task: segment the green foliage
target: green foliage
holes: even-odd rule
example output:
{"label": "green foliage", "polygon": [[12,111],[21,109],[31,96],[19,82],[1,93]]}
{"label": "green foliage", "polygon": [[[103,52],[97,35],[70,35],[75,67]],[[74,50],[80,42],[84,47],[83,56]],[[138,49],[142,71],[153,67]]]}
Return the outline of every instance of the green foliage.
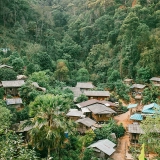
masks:
{"label": "green foliage", "polygon": [[46,73],[45,71],[38,71],[40,72],[35,72],[31,74],[33,75],[30,75],[29,80],[34,81],[32,82],[37,82],[40,87],[47,87],[49,83],[49,77]]}
{"label": "green foliage", "polygon": [[0,99],[3,99],[4,93],[4,89],[2,88],[0,88]]}
{"label": "green foliage", "polygon": [[24,62],[23,61],[21,58],[16,58],[12,60],[12,66],[13,66],[15,71],[21,74],[23,73]]}
{"label": "green foliage", "polygon": [[89,74],[87,69],[83,68],[82,68],[80,69],[79,69],[77,73],[77,78],[75,79],[79,82],[88,82],[89,80]]}
{"label": "green foliage", "polygon": [[11,121],[12,115],[10,111],[11,110],[8,110],[5,106],[4,108],[3,101],[0,105],[0,113],[1,111],[0,118],[0,134],[4,134],[9,128],[11,124]]}
{"label": "green foliage", "polygon": [[3,81],[8,80],[15,80],[17,75],[17,73],[12,69],[7,68],[5,69],[1,68],[0,71],[0,78],[1,82],[3,79]]}
{"label": "green foliage", "polygon": [[109,124],[105,124],[101,126],[103,127],[95,130],[94,131],[95,135],[96,133],[95,141],[103,139],[108,139],[116,143],[116,139],[113,139],[111,135],[111,133],[115,133],[117,139],[118,138],[119,138],[123,136],[125,132],[125,130],[122,124],[118,125],[118,123],[117,125],[115,121],[111,119],[108,123]]}
{"label": "green foliage", "polygon": [[139,142],[143,144],[145,144],[145,152],[153,152],[157,154],[159,158],[160,156],[160,145],[157,141],[159,137],[159,133],[158,132],[160,128],[159,120],[160,121],[159,111],[157,111],[157,113],[153,116],[147,116],[145,120],[142,121],[141,127],[143,130],[145,134],[140,135]]}
{"label": "green foliage", "polygon": [[160,94],[160,92],[159,88],[153,85],[152,84],[149,88],[145,88],[143,92],[142,91],[143,98],[142,102],[144,103],[142,104],[155,103],[153,102],[157,103],[158,102],[158,98]]}
{"label": "green foliage", "polygon": [[76,102],[79,103],[84,102],[82,101],[87,101],[88,99],[88,97],[86,95],[82,94],[78,97],[77,96]]}
{"label": "green foliage", "polygon": [[9,132],[6,134],[1,136],[0,139],[0,159],[8,159],[12,158],[14,160],[29,160],[27,159],[33,160],[37,160],[39,159],[35,151],[36,150],[30,149],[26,146],[25,147],[22,135],[18,135],[14,133],[10,132]]}

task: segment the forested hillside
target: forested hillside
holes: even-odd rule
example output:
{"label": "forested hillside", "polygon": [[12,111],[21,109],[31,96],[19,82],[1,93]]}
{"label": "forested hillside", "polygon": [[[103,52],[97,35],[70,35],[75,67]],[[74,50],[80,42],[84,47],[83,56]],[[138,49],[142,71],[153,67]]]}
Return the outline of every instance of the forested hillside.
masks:
{"label": "forested hillside", "polygon": [[[160,0],[0,0],[0,67],[0,87],[0,159],[8,159],[13,158],[13,160],[43,159],[66,160],[85,160],[96,159],[92,151],[85,149],[92,143],[104,139],[108,139],[116,144],[119,138],[124,135],[125,131],[124,126],[118,124],[112,119],[108,119],[127,110],[123,105],[131,102],[135,95],[130,92],[129,87],[123,83],[124,78],[132,79],[136,83],[143,83],[146,87],[143,92],[138,92],[138,94],[143,95],[142,104],[146,104],[154,102],[160,103],[159,95],[160,91],[158,87],[153,86],[150,82],[150,77],[160,77]],[[76,124],[66,116],[69,110],[77,107],[74,103],[79,103],[88,99],[86,95],[82,94],[75,100],[73,92],[69,89],[63,89],[67,86],[75,87],[78,82],[93,82],[94,86],[92,89],[96,91],[104,91],[110,94],[108,100],[112,102],[118,102],[114,106],[116,109],[117,113],[106,115],[108,122],[97,129],[86,131],[83,136],[78,133],[76,129]],[[7,99],[14,101],[17,98],[22,101],[17,108],[7,104]],[[18,75],[22,76],[22,85],[11,88],[11,83],[20,83],[11,80],[16,80]],[[10,83],[8,88],[1,83],[4,81]],[[16,126],[21,126],[25,131],[19,130]],[[112,133],[116,133],[113,139]],[[157,140],[153,142],[153,147]]]}
{"label": "forested hillside", "polygon": [[[160,2],[157,0],[127,0],[129,1],[121,0],[49,0],[43,0],[39,1],[33,0],[15,0],[11,1],[7,0],[1,0],[0,3],[0,48],[8,48],[11,50],[5,54],[1,53],[1,63],[13,65],[19,63],[17,71],[28,75],[36,71],[49,69],[54,74],[54,78],[60,81],[66,82],[69,86],[74,86],[77,81],[92,81],[96,84],[105,83],[105,85],[110,84],[112,80],[116,81],[117,79],[132,78],[138,82],[148,82],[148,79],[153,76],[158,76],[160,73],[160,46],[159,42],[160,32],[159,28],[160,14]],[[82,74],[86,74],[87,76],[81,77]]]}

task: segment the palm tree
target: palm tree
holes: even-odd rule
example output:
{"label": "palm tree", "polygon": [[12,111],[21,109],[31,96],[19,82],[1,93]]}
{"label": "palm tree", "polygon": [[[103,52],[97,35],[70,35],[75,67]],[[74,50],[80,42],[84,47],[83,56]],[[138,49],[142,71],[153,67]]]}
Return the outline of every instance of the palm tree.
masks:
{"label": "palm tree", "polygon": [[29,105],[30,111],[30,115],[34,118],[30,118],[33,125],[33,129],[30,132],[31,140],[31,144],[36,147],[40,149],[48,148],[48,159],[50,156],[51,151],[53,151],[59,155],[60,149],[61,148],[63,144],[65,139],[65,134],[63,133],[67,130],[70,130],[71,126],[71,125],[70,121],[67,121],[65,116],[65,112],[67,111],[70,106],[68,100],[63,98],[63,96],[58,95],[56,96],[49,94],[45,95],[41,95],[36,98],[34,102],[33,102]]}

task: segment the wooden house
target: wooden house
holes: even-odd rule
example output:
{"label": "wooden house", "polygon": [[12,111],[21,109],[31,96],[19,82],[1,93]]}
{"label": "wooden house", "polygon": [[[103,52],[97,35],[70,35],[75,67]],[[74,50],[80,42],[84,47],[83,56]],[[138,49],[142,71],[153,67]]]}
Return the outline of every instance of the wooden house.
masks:
{"label": "wooden house", "polygon": [[[117,108],[115,104],[111,102],[107,101],[100,101],[95,99],[91,99],[86,101],[85,101],[78,104],[76,104],[78,108],[80,108],[82,111],[86,116],[87,117],[93,118],[93,114],[91,110],[88,108],[91,106],[96,106],[96,108],[98,109],[97,107],[101,107],[102,106],[104,110],[110,110],[111,112],[111,109],[114,114],[116,109]],[[105,115],[101,115],[101,117],[105,117],[106,120],[107,115],[103,116]],[[111,115],[107,117],[113,116]],[[100,118],[100,115],[99,116]]]}
{"label": "wooden house", "polygon": [[108,100],[110,97],[110,92],[108,91],[84,91],[84,96],[85,94],[88,98],[89,99],[105,100]]}
{"label": "wooden house", "polygon": [[14,80],[10,81],[1,81],[2,83],[2,87],[4,88],[6,96],[8,94],[15,96],[18,95],[18,90],[21,86],[25,84],[24,80]]}
{"label": "wooden house", "polygon": [[93,82],[77,82],[77,83],[76,87],[81,88],[79,89],[83,92],[84,91],[90,90],[96,87],[91,83]]}
{"label": "wooden house", "polygon": [[87,117],[88,118],[85,118],[79,119],[75,122],[78,123],[78,127],[77,128],[78,132],[80,132],[82,134],[86,132],[86,131],[96,127],[97,125],[96,126],[96,121],[93,120]]}
{"label": "wooden house", "polygon": [[145,88],[146,86],[147,85],[137,84],[133,84],[130,88],[132,92],[133,92],[137,95],[138,94],[142,95],[141,94]]}
{"label": "wooden house", "polygon": [[77,120],[80,118],[84,118],[85,116],[82,111],[78,111],[77,109],[70,109],[68,113],[65,115],[68,117],[72,120],[76,121]]}
{"label": "wooden house", "polygon": [[160,87],[160,77],[152,77],[150,80],[154,86]]}
{"label": "wooden house", "polygon": [[129,138],[131,143],[138,143],[139,138],[140,134],[144,134],[144,132],[141,128],[139,124],[136,122],[132,123],[134,124],[129,124],[128,127]]}
{"label": "wooden house", "polygon": [[124,83],[129,86],[133,84],[133,79],[124,79]]}
{"label": "wooden house", "polygon": [[9,106],[16,108],[21,108],[22,106],[22,99],[20,98],[14,98],[10,99],[6,99],[6,103],[8,107]]}
{"label": "wooden house", "polygon": [[104,140],[100,140],[92,144],[88,147],[86,148],[92,148],[92,150],[93,150],[96,157],[99,158],[106,159],[110,157],[115,151],[114,147],[117,145],[115,144],[109,140],[107,139],[102,139]]}
{"label": "wooden house", "polygon": [[25,142],[28,143],[29,141],[29,133],[28,132],[34,127],[31,125],[23,125],[28,121],[24,120],[26,121],[20,121],[20,123],[18,125],[18,130],[17,128],[16,133],[19,133],[17,134],[21,133]]}
{"label": "wooden house", "polygon": [[97,104],[93,104],[87,107],[91,113],[91,118],[92,118],[97,122],[103,122],[107,121],[112,117],[113,117],[116,112],[110,108],[104,105],[105,104],[95,103]]}

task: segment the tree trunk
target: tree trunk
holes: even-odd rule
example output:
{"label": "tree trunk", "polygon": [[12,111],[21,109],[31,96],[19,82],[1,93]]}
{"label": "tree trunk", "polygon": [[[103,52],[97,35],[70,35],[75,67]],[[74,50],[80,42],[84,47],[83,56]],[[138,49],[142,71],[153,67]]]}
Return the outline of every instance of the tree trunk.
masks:
{"label": "tree trunk", "polygon": [[48,148],[48,154],[47,159],[51,158],[50,157],[50,145]]}

